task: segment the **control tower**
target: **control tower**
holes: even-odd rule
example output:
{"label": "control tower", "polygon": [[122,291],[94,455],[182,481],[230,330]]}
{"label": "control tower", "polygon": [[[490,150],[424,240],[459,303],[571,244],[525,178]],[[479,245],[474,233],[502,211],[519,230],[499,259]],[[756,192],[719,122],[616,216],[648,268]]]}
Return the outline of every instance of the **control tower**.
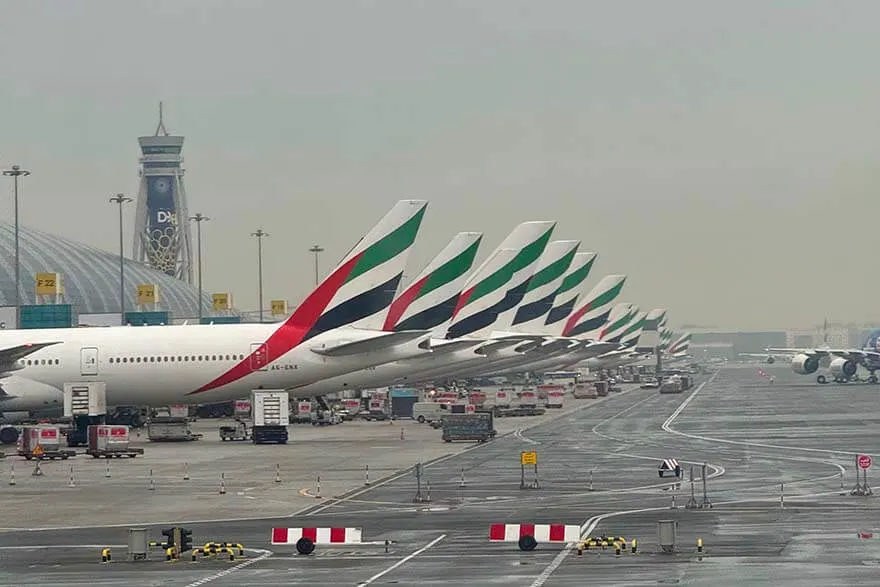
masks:
{"label": "control tower", "polygon": [[142,152],[139,171],[140,181],[137,198],[134,240],[134,258],[157,270],[192,284],[193,274],[192,241],[189,223],[185,188],[182,151],[184,137],[169,135],[164,125],[162,102],[159,106],[159,121],[154,135],[139,137],[138,141]]}

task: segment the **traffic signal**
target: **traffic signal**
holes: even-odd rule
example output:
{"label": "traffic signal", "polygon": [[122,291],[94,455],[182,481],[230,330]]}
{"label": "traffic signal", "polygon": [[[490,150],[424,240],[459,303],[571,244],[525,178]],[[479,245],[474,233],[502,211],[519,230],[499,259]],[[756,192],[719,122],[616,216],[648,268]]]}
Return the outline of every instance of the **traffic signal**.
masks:
{"label": "traffic signal", "polygon": [[192,550],[192,531],[184,528],[180,528],[180,553],[186,552]]}
{"label": "traffic signal", "polygon": [[166,539],[161,546],[164,550],[171,547],[175,544],[174,538],[174,534],[175,528],[170,528],[162,530],[162,534]]}

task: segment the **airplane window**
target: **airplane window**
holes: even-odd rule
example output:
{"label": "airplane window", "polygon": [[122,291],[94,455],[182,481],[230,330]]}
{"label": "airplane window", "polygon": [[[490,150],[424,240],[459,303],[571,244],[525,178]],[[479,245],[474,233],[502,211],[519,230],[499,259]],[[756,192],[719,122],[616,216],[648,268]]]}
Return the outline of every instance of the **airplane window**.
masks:
{"label": "airplane window", "polygon": [[[149,357],[149,361],[151,362],[155,362],[155,357]],[[146,363],[146,358],[145,361]]]}
{"label": "airplane window", "polygon": [[41,361],[41,365],[45,365],[46,363],[45,359],[42,359]]}
{"label": "airplane window", "polygon": [[168,356],[165,356],[164,358],[164,362],[168,362],[169,359]]}
{"label": "airplane window", "polygon": [[123,357],[122,360],[123,363],[127,363],[127,358]]}
{"label": "airplane window", "polygon": [[114,358],[110,357],[112,358],[109,358],[109,363],[112,363],[110,364],[114,363]]}
{"label": "airplane window", "polygon": [[183,361],[187,361],[189,360],[188,356],[183,356]]}
{"label": "airplane window", "polygon": [[141,357],[137,357],[136,360],[136,362],[140,363],[141,361]]}
{"label": "airplane window", "polygon": [[56,365],[60,365],[60,359],[56,359],[55,362]]}
{"label": "airplane window", "polygon": [[203,356],[201,355],[198,356],[198,361],[202,361],[203,360]]}
{"label": "airplane window", "polygon": [[212,355],[211,359],[212,361],[216,361],[217,360],[217,356],[216,355]]}

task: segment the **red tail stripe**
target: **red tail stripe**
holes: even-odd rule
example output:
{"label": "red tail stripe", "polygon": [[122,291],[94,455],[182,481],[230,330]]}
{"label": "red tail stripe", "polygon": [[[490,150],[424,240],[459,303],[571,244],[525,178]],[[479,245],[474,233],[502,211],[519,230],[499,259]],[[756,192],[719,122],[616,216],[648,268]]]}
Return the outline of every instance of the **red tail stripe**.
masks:
{"label": "red tail stripe", "polygon": [[455,318],[459,312],[468,302],[474,291],[476,286],[474,286],[467,290],[462,292],[459,296],[455,309],[453,313],[453,318]]}
{"label": "red tail stripe", "polygon": [[592,304],[588,303],[573,313],[568,319],[565,325],[563,332],[563,336],[567,336],[568,334],[585,314],[592,308]]}
{"label": "red tail stripe", "polygon": [[427,275],[410,286],[410,287],[394,300],[390,307],[382,330],[390,331],[395,327],[406,310],[418,296],[423,286],[431,275]]}
{"label": "red tail stripe", "polygon": [[353,257],[322,282],[278,329],[273,332],[265,343],[225,373],[190,394],[197,394],[229,384],[270,363],[289,352],[299,344],[321,316],[330,302],[342,286],[362,256],[362,252]]}

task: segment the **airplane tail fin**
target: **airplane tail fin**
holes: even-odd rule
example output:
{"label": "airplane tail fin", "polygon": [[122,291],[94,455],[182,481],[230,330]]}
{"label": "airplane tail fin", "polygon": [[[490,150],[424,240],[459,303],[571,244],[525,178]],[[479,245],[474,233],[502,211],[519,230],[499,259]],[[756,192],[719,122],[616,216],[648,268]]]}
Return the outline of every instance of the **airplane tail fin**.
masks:
{"label": "airplane tail fin", "polygon": [[666,320],[667,309],[652,309],[646,315],[642,334],[637,342],[636,351],[642,353],[652,353],[656,352],[657,347],[663,347],[663,342],[662,334]]}
{"label": "airplane tail fin", "polygon": [[[469,281],[460,297],[449,328],[446,334],[447,339],[471,336],[477,337],[489,334],[495,325],[501,330],[505,327],[499,317],[507,312],[511,320],[514,314],[510,311],[520,304],[540,258],[546,248],[556,224],[551,221],[530,221],[518,225],[488,259],[480,266]],[[515,251],[511,259],[509,253],[500,254],[501,249]]]}
{"label": "airplane tail fin", "polygon": [[380,330],[397,289],[422,221],[428,202],[423,200],[404,200],[398,202],[349,252],[340,263],[269,337],[264,343],[252,345],[251,353],[233,367],[189,395],[202,393],[237,380],[277,359],[307,340],[332,329],[349,325]]}
{"label": "airplane tail fin", "polygon": [[578,252],[575,256],[558,291],[553,306],[547,315],[544,325],[536,332],[551,336],[559,335],[565,319],[571,315],[580,296],[583,285],[589,275],[597,256],[595,252]]}
{"label": "airplane tail fin", "polygon": [[646,312],[636,311],[633,315],[633,317],[620,338],[620,345],[631,350],[637,350],[640,339],[644,331],[647,313]]}
{"label": "airplane tail fin", "polygon": [[669,346],[666,353],[671,356],[679,356],[686,355],[689,348],[689,345],[692,335],[691,333],[683,333],[672,343]]}
{"label": "airplane tail fin", "polygon": [[383,330],[389,331],[420,330],[432,330],[442,325],[450,320],[464,286],[480,245],[482,233],[476,232],[463,232],[456,235],[448,245],[437,255],[393,302],[385,319]]}
{"label": "airplane tail fin", "polygon": [[544,324],[549,313],[552,308],[569,269],[575,257],[580,241],[574,240],[550,242],[538,263],[534,274],[529,281],[526,291],[521,302],[514,312],[510,332],[537,334],[544,328]]}
{"label": "airplane tail fin", "polygon": [[428,202],[423,200],[402,200],[397,203],[355,246],[332,272],[299,306],[283,324],[283,328],[302,332],[301,342],[329,330],[343,326],[355,326],[369,329],[380,330],[396,293],[412,247],[420,228]]}
{"label": "airplane tail fin", "polygon": [[606,325],[603,329],[599,337],[600,341],[610,342],[619,344],[623,336],[638,310],[637,306],[627,303],[619,303],[611,311]]}
{"label": "airplane tail fin", "polygon": [[565,337],[573,337],[590,339],[594,340],[598,338],[609,317],[613,302],[619,294],[626,280],[626,275],[610,275],[605,277],[589,291],[583,300],[578,302],[578,307],[567,319],[560,334]]}

